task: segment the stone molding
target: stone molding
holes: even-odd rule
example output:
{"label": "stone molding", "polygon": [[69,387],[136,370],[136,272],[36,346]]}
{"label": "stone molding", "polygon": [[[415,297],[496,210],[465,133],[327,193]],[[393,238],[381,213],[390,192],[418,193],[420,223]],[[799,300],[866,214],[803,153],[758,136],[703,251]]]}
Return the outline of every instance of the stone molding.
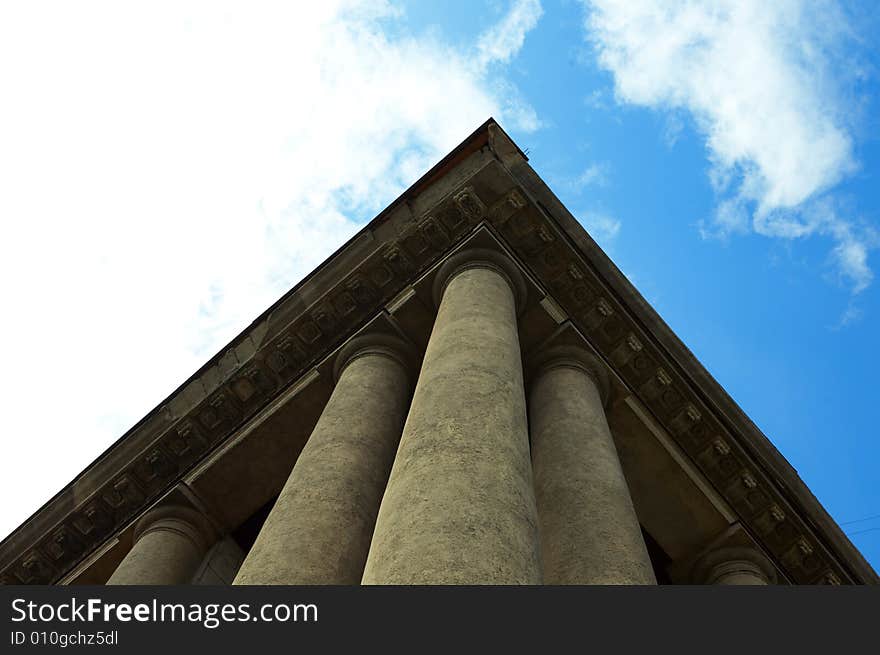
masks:
{"label": "stone molding", "polygon": [[413,386],[418,375],[418,358],[415,348],[402,339],[384,333],[371,333],[357,336],[345,344],[336,357],[333,370],[334,382],[338,381],[346,367],[358,358],[370,355],[375,355],[387,357],[398,363],[405,369],[411,386]]}
{"label": "stone molding", "polygon": [[750,574],[759,578],[769,585],[774,585],[777,581],[776,571],[772,563],[763,555],[754,548],[742,547],[725,547],[710,551],[698,559],[693,566],[690,577],[693,584],[703,584],[708,585],[717,584],[720,579],[733,574],[742,573]]}
{"label": "stone molding", "polygon": [[161,505],[150,510],[138,520],[134,527],[133,538],[135,543],[144,536],[152,532],[167,531],[179,534],[191,541],[200,552],[206,552],[216,540],[218,535],[209,521],[203,514],[190,508],[179,505]]}
{"label": "stone molding", "polygon": [[516,264],[501,252],[484,248],[467,248],[450,256],[441,266],[434,280],[433,293],[435,306],[439,307],[444,292],[449,283],[455,276],[468,270],[479,269],[488,269],[500,274],[510,286],[518,313],[524,308],[527,296],[527,289],[523,277]]}
{"label": "stone molding", "polygon": [[583,372],[594,382],[599,392],[603,406],[607,406],[610,393],[610,382],[606,365],[586,349],[571,345],[559,345],[543,349],[531,358],[528,364],[531,379],[536,380],[545,373],[555,368],[564,367],[574,368]]}

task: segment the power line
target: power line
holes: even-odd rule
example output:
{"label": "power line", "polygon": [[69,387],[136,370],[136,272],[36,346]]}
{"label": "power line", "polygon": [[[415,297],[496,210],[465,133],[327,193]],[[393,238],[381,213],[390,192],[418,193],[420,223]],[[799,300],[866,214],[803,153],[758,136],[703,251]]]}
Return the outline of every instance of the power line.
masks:
{"label": "power line", "polygon": [[839,525],[847,525],[864,522],[875,519],[880,518],[880,514],[875,514],[877,515],[870,516],[863,518],[850,521],[844,522],[839,523]]}
{"label": "power line", "polygon": [[854,536],[870,532],[876,531],[880,531],[880,526],[876,527],[870,528],[864,530],[856,531],[857,532],[848,533],[847,536]]}

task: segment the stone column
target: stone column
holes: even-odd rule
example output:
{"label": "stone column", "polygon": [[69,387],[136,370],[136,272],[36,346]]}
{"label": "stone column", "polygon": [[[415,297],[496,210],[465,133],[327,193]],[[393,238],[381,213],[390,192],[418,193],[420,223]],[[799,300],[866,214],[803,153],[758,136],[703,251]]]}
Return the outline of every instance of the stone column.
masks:
{"label": "stone column", "polygon": [[135,526],[133,546],[106,583],[110,585],[173,585],[188,584],[198,568],[208,548],[214,540],[213,530],[205,517],[196,511],[182,506],[160,506],[148,512]]}
{"label": "stone column", "polygon": [[530,395],[531,448],[540,531],[544,581],[548,584],[657,584],[604,411],[603,395],[607,395],[607,375],[602,365],[587,352],[577,347],[563,347],[540,354]]}
{"label": "stone column", "polygon": [[454,255],[439,270],[434,293],[441,301],[397,454],[381,506],[363,578],[363,584],[532,584],[540,582],[536,513],[529,456],[526,414],[516,316],[517,300],[524,298],[525,286],[513,263],[494,251],[472,250]]}
{"label": "stone column", "polygon": [[402,340],[378,336],[357,338],[344,348],[337,359],[335,388],[281,493],[237,575],[233,584],[358,584],[361,578],[377,514],[406,415],[411,388],[411,354]]}
{"label": "stone column", "polygon": [[726,547],[711,551],[699,559],[693,568],[692,579],[695,584],[712,585],[774,585],[777,579],[775,570],[771,562],[763,555],[755,549],[747,547]]}

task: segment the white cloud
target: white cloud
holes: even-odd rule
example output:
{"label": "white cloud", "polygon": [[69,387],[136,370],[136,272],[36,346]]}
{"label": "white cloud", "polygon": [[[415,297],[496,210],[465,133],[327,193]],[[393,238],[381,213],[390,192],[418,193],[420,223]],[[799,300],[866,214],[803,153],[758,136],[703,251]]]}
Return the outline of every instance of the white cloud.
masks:
{"label": "white cloud", "polygon": [[620,230],[621,226],[620,221],[602,213],[588,211],[584,212],[580,215],[580,221],[587,231],[597,243],[604,248],[610,247]]}
{"label": "white cloud", "polygon": [[589,186],[606,186],[608,183],[608,165],[604,163],[592,163],[579,175],[573,181],[573,186],[579,189]]}
{"label": "white cloud", "polygon": [[604,89],[598,88],[593,90],[584,97],[583,102],[585,106],[591,109],[602,111],[607,109],[611,103],[610,94]]}
{"label": "white cloud", "polygon": [[494,62],[506,63],[520,50],[524,42],[526,34],[536,26],[543,13],[540,0],[515,0],[512,7],[500,21],[486,31],[480,38],[477,45],[478,61],[482,67]]}
{"label": "white cloud", "polygon": [[767,236],[793,239],[821,233],[834,239],[833,257],[856,293],[872,281],[866,255],[876,244],[870,233],[855,221],[828,210],[826,193],[856,168],[847,122],[844,78],[858,73],[843,48],[850,28],[832,1],[806,2],[799,0],[682,0],[660,3],[647,0],[586,0],[588,8],[586,26],[601,66],[613,73],[616,95],[620,101],[677,112],[688,111],[705,137],[711,160],[711,179],[719,195],[718,209],[710,224],[701,226],[705,235],[727,235],[751,230]]}
{"label": "white cloud", "polygon": [[851,300],[849,304],[840,317],[837,323],[830,328],[835,331],[839,330],[859,321],[862,317],[863,313],[861,309],[854,305]]}
{"label": "white cloud", "polygon": [[357,228],[491,114],[524,131],[539,124],[533,110],[521,100],[510,103],[501,66],[491,74],[475,60],[508,62],[541,12],[537,3],[518,3],[467,52],[436,37],[406,35],[406,24],[392,36],[382,28],[402,16],[391,4],[373,2],[299,3],[162,2],[143,4],[85,2],[4,3],[0,8],[0,216],[4,234],[0,250],[0,275],[5,313],[0,328],[7,372],[0,385],[7,412],[0,477],[4,499],[0,536],[15,527],[279,296],[356,232]]}

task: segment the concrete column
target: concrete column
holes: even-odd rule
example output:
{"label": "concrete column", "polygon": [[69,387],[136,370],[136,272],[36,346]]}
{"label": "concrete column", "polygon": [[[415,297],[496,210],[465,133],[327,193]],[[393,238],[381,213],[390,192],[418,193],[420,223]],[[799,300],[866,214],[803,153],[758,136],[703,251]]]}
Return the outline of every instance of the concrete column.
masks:
{"label": "concrete column", "polygon": [[692,579],[695,584],[714,585],[772,585],[776,583],[776,576],[775,569],[770,561],[763,555],[755,549],[746,547],[727,547],[711,551],[699,559],[693,568]]}
{"label": "concrete column", "polygon": [[434,294],[442,299],[379,514],[363,578],[363,584],[539,584],[540,580],[536,517],[529,453],[521,361],[516,320],[516,300],[523,297],[526,289],[514,265],[505,257],[492,251],[472,250],[452,256],[439,271]]}
{"label": "concrete column", "polygon": [[213,531],[205,517],[194,510],[179,506],[161,506],[148,512],[135,526],[133,546],[106,583],[110,585],[173,585],[188,584],[195,573],[214,538]]}
{"label": "concrete column", "polygon": [[588,353],[576,347],[565,347],[543,353],[535,367],[536,371],[530,395],[531,448],[540,531],[544,581],[548,584],[657,584],[603,408],[603,391],[607,388],[604,367]]}
{"label": "concrete column", "polygon": [[337,381],[333,392],[279,497],[237,575],[233,584],[358,584],[361,578],[377,514],[406,415],[411,388],[411,358],[403,342],[389,337],[359,337],[345,347],[337,360]]}

